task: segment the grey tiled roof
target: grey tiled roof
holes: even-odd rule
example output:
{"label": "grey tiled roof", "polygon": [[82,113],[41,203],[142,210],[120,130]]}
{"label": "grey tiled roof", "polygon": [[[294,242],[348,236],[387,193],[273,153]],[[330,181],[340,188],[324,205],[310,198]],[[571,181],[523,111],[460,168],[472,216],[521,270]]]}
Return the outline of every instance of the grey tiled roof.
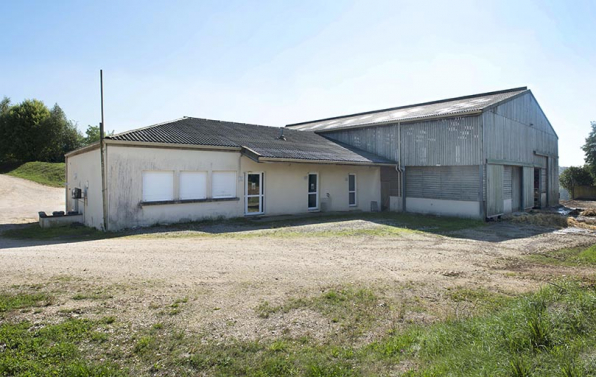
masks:
{"label": "grey tiled roof", "polygon": [[527,87],[521,87],[494,92],[484,93],[417,104],[335,117],[286,125],[293,129],[307,131],[324,132],[347,128],[356,128],[400,121],[409,121],[440,116],[463,116],[469,113],[482,110],[490,106],[526,91]]}
{"label": "grey tiled roof", "polygon": [[125,132],[108,137],[107,139],[136,142],[165,143],[187,145],[194,145],[247,148],[256,153],[259,157],[306,160],[318,160],[331,162],[389,164],[395,163],[379,156],[328,139],[313,132],[306,132],[283,128],[285,140],[280,139],[280,128],[197,118],[185,117],[185,118]]}

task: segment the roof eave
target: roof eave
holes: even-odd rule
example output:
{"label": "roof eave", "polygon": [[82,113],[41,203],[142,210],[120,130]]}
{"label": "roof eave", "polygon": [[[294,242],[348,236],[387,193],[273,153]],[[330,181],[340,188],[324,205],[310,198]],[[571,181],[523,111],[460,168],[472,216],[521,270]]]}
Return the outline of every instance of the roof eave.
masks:
{"label": "roof eave", "polygon": [[128,141],[122,140],[104,139],[105,143],[108,145],[113,145],[135,147],[144,147],[178,149],[186,149],[205,150],[232,151],[237,152],[243,149],[240,147],[233,147],[225,146],[207,145],[187,144],[171,143],[149,142]]}
{"label": "roof eave", "polygon": [[345,165],[370,166],[395,166],[398,164],[389,162],[385,163],[357,161],[350,161],[328,160],[295,159],[289,158],[260,157],[259,157],[257,162],[280,162],[301,163],[322,164]]}

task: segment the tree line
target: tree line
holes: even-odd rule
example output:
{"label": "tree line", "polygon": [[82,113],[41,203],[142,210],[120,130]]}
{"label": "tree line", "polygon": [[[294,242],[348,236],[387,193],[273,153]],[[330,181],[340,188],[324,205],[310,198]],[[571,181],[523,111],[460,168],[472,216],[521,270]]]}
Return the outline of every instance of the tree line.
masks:
{"label": "tree line", "polygon": [[593,186],[596,182],[596,120],[591,123],[591,131],[589,135],[586,139],[585,144],[581,147],[585,155],[584,159],[585,163],[583,166],[575,167],[570,167],[562,172],[559,179],[562,187],[568,190],[571,194],[573,199],[575,187],[582,186]]}
{"label": "tree line", "polygon": [[56,103],[52,108],[48,108],[43,102],[35,99],[25,100],[17,104],[12,104],[10,98],[4,97],[0,103],[0,162],[27,162],[31,161],[64,162],[64,154],[76,149],[99,141],[99,126],[88,126],[84,135],[79,131],[75,122],[69,120],[63,110]]}

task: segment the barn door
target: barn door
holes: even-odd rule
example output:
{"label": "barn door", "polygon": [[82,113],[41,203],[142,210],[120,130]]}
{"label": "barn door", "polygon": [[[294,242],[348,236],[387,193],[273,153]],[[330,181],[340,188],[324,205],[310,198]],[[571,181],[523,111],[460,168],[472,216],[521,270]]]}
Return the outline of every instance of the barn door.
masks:
{"label": "barn door", "polygon": [[504,211],[503,200],[503,165],[493,165],[489,164],[487,167],[487,217],[491,217],[503,215]]}

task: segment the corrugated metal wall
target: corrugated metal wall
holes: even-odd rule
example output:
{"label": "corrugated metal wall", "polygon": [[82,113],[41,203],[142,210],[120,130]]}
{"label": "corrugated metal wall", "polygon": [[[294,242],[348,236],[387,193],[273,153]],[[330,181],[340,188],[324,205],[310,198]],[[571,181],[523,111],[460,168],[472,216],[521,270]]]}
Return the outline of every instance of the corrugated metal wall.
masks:
{"label": "corrugated metal wall", "polygon": [[497,165],[489,164],[487,167],[487,217],[499,216],[504,213],[503,203],[504,169],[503,165]]}
{"label": "corrugated metal wall", "polygon": [[512,166],[504,166],[503,169],[503,198],[504,200],[508,199],[512,199]]}
{"label": "corrugated metal wall", "polygon": [[534,205],[534,167],[523,167],[523,197],[524,209],[531,209]]}
{"label": "corrugated metal wall", "polygon": [[389,159],[392,161],[399,161],[398,134],[398,125],[385,125],[387,126],[368,127],[324,133],[325,136],[330,138],[378,155]]}
{"label": "corrugated metal wall", "polygon": [[[545,180],[548,184],[548,197],[550,206],[558,204],[559,195],[558,174],[558,139],[536,101],[531,94],[528,93],[486,111],[482,115],[482,121],[484,132],[484,150],[485,158],[490,161],[500,161],[505,165],[509,163],[518,164],[534,167],[548,168]],[[524,193],[529,192],[530,188],[526,187],[526,182],[524,178]],[[526,208],[531,207],[530,203],[525,202]],[[533,189],[533,176],[532,174],[531,188]]]}
{"label": "corrugated metal wall", "polygon": [[433,167],[408,167],[406,170],[406,197],[437,199],[471,201],[479,201],[480,186],[479,171],[478,166],[437,166]]}
{"label": "corrugated metal wall", "polygon": [[394,161],[399,161],[400,153],[398,146],[398,133],[401,126],[402,148],[403,146],[401,166],[434,166],[438,164],[442,165],[457,166],[480,165],[482,161],[480,119],[477,115],[472,117],[455,118],[413,123],[409,124],[380,126],[336,131],[324,133],[326,137],[333,139],[390,159]]}
{"label": "corrugated metal wall", "polygon": [[481,146],[481,131],[479,125],[479,117],[465,117],[424,122],[402,125],[402,164],[406,166],[432,166],[436,165],[459,166],[480,165],[482,161]]}

